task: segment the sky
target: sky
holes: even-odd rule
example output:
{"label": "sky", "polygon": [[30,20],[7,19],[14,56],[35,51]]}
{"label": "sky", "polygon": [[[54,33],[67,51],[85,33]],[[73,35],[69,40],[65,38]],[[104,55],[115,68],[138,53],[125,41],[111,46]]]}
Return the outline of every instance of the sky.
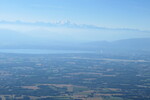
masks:
{"label": "sky", "polygon": [[[121,39],[136,38],[150,38],[150,0],[0,0],[0,36],[3,37],[5,33],[9,34],[14,33],[24,36],[25,35],[30,37],[39,38],[50,40],[63,41],[83,41],[81,42],[90,41],[112,41]],[[7,38],[7,36],[4,37]]]}

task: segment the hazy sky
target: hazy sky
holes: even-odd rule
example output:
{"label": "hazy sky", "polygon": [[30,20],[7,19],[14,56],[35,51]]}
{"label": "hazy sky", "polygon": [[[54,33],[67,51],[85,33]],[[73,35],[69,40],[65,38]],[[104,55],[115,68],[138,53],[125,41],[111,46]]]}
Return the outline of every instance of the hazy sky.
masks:
{"label": "hazy sky", "polygon": [[131,38],[137,38],[150,37],[150,0],[0,0],[0,35],[2,36],[1,30],[15,31],[21,34],[25,34],[29,36],[51,39],[61,40],[69,40],[82,41],[113,40]]}

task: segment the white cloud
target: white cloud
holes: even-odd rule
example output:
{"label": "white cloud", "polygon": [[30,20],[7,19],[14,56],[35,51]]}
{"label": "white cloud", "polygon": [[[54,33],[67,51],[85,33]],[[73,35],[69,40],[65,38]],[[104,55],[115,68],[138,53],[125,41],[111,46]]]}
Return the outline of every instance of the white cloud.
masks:
{"label": "white cloud", "polygon": [[12,30],[18,32],[22,34],[25,34],[29,36],[37,37],[41,37],[49,39],[59,39],[62,37],[66,38],[65,39],[65,40],[69,39],[73,40],[91,40],[95,41],[102,40],[114,40],[131,38],[135,38],[150,37],[150,31],[146,31],[137,29],[123,28],[112,28],[102,27],[91,25],[81,24],[77,24],[67,20],[66,21],[62,21],[46,22],[36,22],[10,21],[0,21],[0,30],[3,29]]}
{"label": "white cloud", "polygon": [[15,26],[16,28],[18,24],[19,26],[19,28],[22,27],[21,29],[23,29],[24,26],[27,30],[41,28],[43,29],[45,26],[45,29],[54,27],[57,28],[57,27],[61,28],[59,27],[63,28],[63,27],[67,28],[71,28],[86,29],[90,29],[105,30],[113,30],[118,31],[116,30],[121,31],[126,31],[141,32],[150,33],[150,31],[148,30],[133,29],[131,28],[116,28],[102,27],[94,25],[82,24],[80,24],[74,23],[68,20],[57,21],[49,22],[35,21],[37,22],[29,22],[21,21],[17,20],[19,21],[0,21],[0,28],[4,28],[2,27],[14,29],[15,28],[16,30]]}

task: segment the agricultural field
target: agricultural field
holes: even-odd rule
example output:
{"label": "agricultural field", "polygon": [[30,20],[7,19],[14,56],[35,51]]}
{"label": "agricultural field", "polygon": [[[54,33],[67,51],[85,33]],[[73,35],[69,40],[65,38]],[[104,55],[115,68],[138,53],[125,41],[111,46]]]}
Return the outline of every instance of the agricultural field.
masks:
{"label": "agricultural field", "polygon": [[119,56],[109,55],[111,56],[105,55],[101,56],[96,54],[48,54],[50,55],[42,54],[0,54],[0,100],[150,100],[150,95],[149,97],[150,89],[150,61],[146,56],[146,59],[141,58],[134,56],[135,59]]}

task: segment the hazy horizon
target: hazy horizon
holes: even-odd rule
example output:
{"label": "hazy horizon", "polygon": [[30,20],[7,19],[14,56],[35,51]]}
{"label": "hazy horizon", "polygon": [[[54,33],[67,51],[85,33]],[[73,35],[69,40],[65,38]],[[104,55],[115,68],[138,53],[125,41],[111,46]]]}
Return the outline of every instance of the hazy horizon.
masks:
{"label": "hazy horizon", "polygon": [[112,41],[124,39],[139,38],[150,38],[150,28],[149,30],[150,22],[149,18],[150,16],[149,12],[150,6],[149,8],[150,0],[112,0],[91,0],[93,1],[87,0],[77,0],[73,1],[67,0],[60,0],[59,2],[56,0],[23,0],[25,1],[15,0],[12,1],[8,0],[1,0],[0,3],[0,34],[1,44],[9,44],[9,40],[13,38],[16,43],[21,40],[23,45],[29,42],[39,41],[39,43],[43,43],[47,41],[48,43],[52,41],[63,42],[67,42],[78,43],[82,42],[101,41]]}

